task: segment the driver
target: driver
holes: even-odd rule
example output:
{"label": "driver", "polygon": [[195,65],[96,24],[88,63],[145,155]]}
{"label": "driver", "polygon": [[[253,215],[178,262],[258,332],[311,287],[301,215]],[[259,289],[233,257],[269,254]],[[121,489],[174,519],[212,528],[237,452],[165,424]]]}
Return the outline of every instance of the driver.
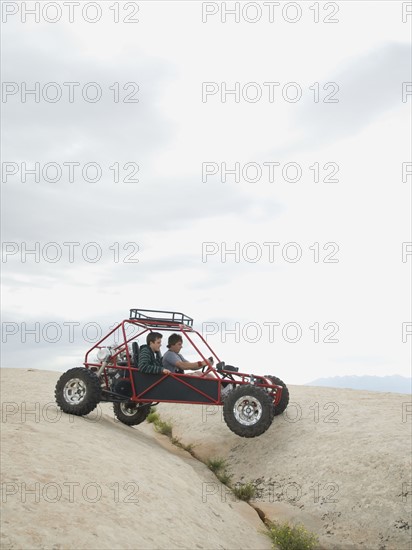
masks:
{"label": "driver", "polygon": [[[187,370],[198,370],[209,364],[205,361],[188,362],[180,353],[183,345],[182,335],[177,334],[171,334],[168,339],[168,351],[164,354],[162,362],[164,368],[172,372],[179,372]],[[209,362],[213,363],[213,358],[209,358]],[[198,375],[201,373],[186,373],[189,374]]]}

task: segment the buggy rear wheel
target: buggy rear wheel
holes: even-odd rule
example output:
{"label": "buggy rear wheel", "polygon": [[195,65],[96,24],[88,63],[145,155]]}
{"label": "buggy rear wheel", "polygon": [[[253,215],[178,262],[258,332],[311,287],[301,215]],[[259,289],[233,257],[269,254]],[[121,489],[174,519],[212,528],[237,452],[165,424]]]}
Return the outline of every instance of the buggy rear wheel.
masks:
{"label": "buggy rear wheel", "polygon": [[129,426],[141,424],[147,417],[150,412],[151,404],[149,403],[141,405],[143,404],[135,403],[130,401],[128,402],[117,402],[113,403],[114,414],[119,421]]}
{"label": "buggy rear wheel", "polygon": [[274,376],[266,376],[266,378],[269,378],[273,384],[277,385],[282,386],[282,393],[280,401],[274,408],[274,415],[276,416],[282,414],[287,407],[289,402],[289,391],[285,383],[280,379]]}
{"label": "buggy rear wheel", "polygon": [[240,436],[251,438],[262,434],[268,429],[272,422],[274,415],[274,410],[272,401],[268,393],[260,388],[250,385],[242,385],[230,392],[224,400],[223,409],[224,420],[231,431]]}
{"label": "buggy rear wheel", "polygon": [[55,392],[56,402],[63,412],[70,414],[81,416],[86,415],[94,410],[101,399],[101,389],[98,377],[95,373],[85,368],[78,367],[69,370],[60,377],[56,385]]}

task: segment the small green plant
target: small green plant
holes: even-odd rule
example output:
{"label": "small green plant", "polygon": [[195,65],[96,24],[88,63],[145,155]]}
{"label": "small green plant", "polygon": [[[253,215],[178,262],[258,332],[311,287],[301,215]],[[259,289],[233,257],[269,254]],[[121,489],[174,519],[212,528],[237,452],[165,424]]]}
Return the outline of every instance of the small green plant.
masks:
{"label": "small green plant", "polygon": [[245,484],[236,484],[233,488],[233,492],[238,499],[241,500],[248,502],[250,500],[255,497],[256,493],[256,487],[250,482],[249,482]]}
{"label": "small green plant", "polygon": [[229,474],[225,469],[224,471],[216,473],[216,476],[222,484],[227,485],[229,488],[230,486],[231,479],[233,476],[233,474]]}
{"label": "small green plant", "polygon": [[158,419],[158,420],[154,422],[155,428],[158,432],[171,438],[172,436],[172,425],[169,423],[165,421]]}
{"label": "small green plant", "polygon": [[230,486],[230,482],[233,475],[228,473],[227,469],[228,467],[226,459],[220,458],[213,458],[207,460],[206,464],[209,468],[224,485]]}
{"label": "small green plant", "polygon": [[287,522],[281,524],[272,522],[268,524],[268,529],[267,534],[271,539],[273,543],[273,547],[280,550],[311,550],[315,548],[318,543],[318,538],[314,534],[309,532],[301,525],[291,525]]}
{"label": "small green plant", "polygon": [[190,444],[182,444],[182,448],[191,454],[194,455],[194,446],[196,446],[192,443],[188,443]]}
{"label": "small green plant", "polygon": [[153,410],[148,414],[147,418],[147,422],[156,424],[160,419],[159,414],[154,410]]}
{"label": "small green plant", "polygon": [[159,414],[157,413],[155,408],[152,408],[146,419],[148,423],[153,423],[156,430],[160,433],[168,436],[172,439],[172,425],[169,423],[161,420]]}
{"label": "small green plant", "polygon": [[172,437],[171,439],[171,443],[176,446],[188,452],[193,456],[194,456],[194,450],[193,452],[194,446],[195,445],[191,443],[187,444],[182,443],[179,438],[175,437]]}
{"label": "small green plant", "polygon": [[212,459],[208,459],[206,464],[212,472],[216,474],[221,471],[226,469],[227,467],[226,459],[220,458],[216,458]]}

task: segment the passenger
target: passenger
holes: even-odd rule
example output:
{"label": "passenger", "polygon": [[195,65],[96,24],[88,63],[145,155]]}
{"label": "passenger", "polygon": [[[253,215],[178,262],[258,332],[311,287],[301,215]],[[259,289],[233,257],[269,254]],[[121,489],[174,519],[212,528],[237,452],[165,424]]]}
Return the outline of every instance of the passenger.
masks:
{"label": "passenger", "polygon": [[170,370],[163,367],[162,362],[162,357],[160,351],[162,340],[162,334],[155,332],[150,332],[146,337],[147,345],[142,345],[140,349],[138,363],[139,371],[149,374],[170,374]]}
{"label": "passenger", "polygon": [[[168,350],[163,357],[163,367],[167,369],[171,372],[178,372],[189,370],[198,370],[209,364],[205,361],[188,362],[180,353],[183,345],[183,339],[181,335],[177,334],[171,334],[168,339]],[[200,373],[185,373],[188,374],[200,376]],[[213,359],[212,357],[208,359],[213,365]],[[206,377],[210,377],[208,374]]]}

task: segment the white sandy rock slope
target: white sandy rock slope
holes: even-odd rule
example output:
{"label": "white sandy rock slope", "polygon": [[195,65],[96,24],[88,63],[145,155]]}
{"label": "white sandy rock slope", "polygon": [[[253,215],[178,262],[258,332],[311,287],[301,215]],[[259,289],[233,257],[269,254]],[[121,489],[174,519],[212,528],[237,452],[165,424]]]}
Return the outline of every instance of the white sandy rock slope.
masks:
{"label": "white sandy rock slope", "polygon": [[410,395],[314,387],[290,386],[290,405],[283,415],[276,417],[270,429],[258,438],[243,439],[230,432],[223,421],[220,407],[162,404],[157,407],[162,418],[170,420],[174,427],[174,435],[181,438],[182,442],[195,444],[195,451],[200,458],[221,457],[227,459],[235,482],[254,482],[258,490],[258,498],[251,502],[272,519],[282,519],[302,523],[309,529],[317,533],[322,544],[326,549],[408,550],[412,548],[412,523],[411,519],[412,489],[411,477],[412,407]]}
{"label": "white sandy rock slope", "polygon": [[[129,428],[114,420],[111,405],[105,404],[84,419],[59,413],[54,403],[54,387],[60,373],[2,368],[2,434],[1,479],[2,486],[1,549],[153,549],[168,548],[191,549],[270,549],[271,544],[256,513],[249,505],[235,500],[202,463],[170,445],[166,437],[155,434],[150,424]],[[411,398],[407,395],[324,388],[291,386],[291,403],[285,414],[276,418],[268,432],[255,439],[241,439],[227,429],[218,407],[161,404],[157,407],[162,418],[171,420],[174,434],[184,443],[193,443],[200,459],[219,457],[227,459],[234,482],[254,482],[259,494],[251,503],[270,518],[301,523],[319,536],[322,547],[328,549],[411,550],[411,479]]]}
{"label": "white sandy rock slope", "polygon": [[2,368],[1,471],[2,504],[0,549],[237,549],[271,549],[271,542],[263,533],[263,525],[255,511],[243,502],[224,502],[217,494],[204,496],[206,484],[221,486],[208,468],[185,452],[165,449],[159,441],[163,436],[155,436],[151,427],[149,433],[114,421],[111,406],[107,404],[85,419],[59,413],[54,403],[54,387],[60,373]]}

